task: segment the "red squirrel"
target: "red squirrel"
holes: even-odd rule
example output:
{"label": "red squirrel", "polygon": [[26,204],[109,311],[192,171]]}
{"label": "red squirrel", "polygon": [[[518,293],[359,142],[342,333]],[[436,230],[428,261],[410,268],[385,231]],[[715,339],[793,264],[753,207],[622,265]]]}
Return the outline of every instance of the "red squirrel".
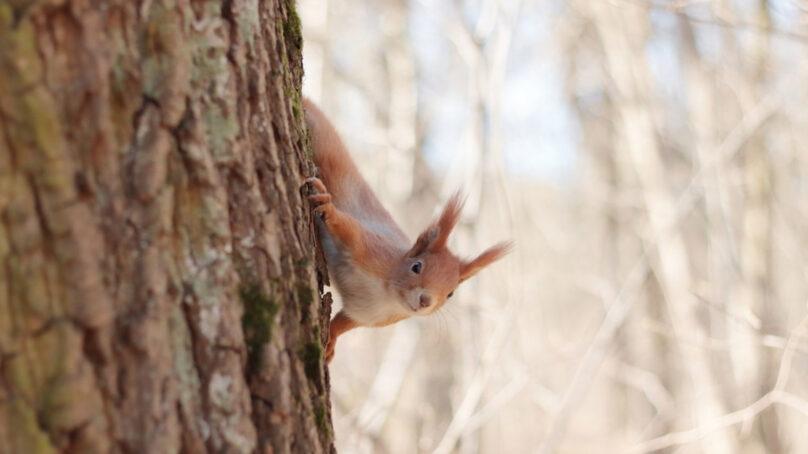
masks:
{"label": "red squirrel", "polygon": [[458,221],[463,203],[459,193],[450,199],[439,217],[412,243],[379,201],[355,165],[334,127],[318,107],[304,98],[305,117],[311,138],[314,161],[319,170],[318,177],[305,180],[315,189],[309,199],[318,205],[313,209],[322,216],[316,221],[330,276],[342,298],[343,307],[330,322],[330,336],[325,358],[330,363],[333,358],[337,337],[358,326],[380,327],[389,325],[412,316],[426,316],[438,310],[452,295],[458,285],[507,253],[511,246],[510,242],[497,244],[471,260],[464,260],[454,255],[447,247],[448,237]]}

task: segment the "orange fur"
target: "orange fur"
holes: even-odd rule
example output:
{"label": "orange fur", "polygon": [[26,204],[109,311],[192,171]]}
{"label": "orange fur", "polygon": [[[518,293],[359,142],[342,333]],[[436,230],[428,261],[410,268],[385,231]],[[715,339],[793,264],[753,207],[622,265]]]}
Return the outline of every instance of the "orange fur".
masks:
{"label": "orange fur", "polygon": [[462,282],[468,279],[485,267],[498,260],[507,254],[512,250],[513,244],[510,242],[498,244],[487,250],[471,261],[465,262],[461,265],[460,277]]}
{"label": "orange fur", "polygon": [[378,323],[374,324],[373,327],[384,327],[398,322],[407,318],[409,317],[401,316],[393,316],[388,319]]}
{"label": "orange fur", "polygon": [[343,312],[339,312],[330,323],[330,340],[327,346],[325,356],[327,361],[330,362],[334,356],[336,340],[339,335],[357,326],[356,322],[347,316]]}
{"label": "orange fur", "polygon": [[314,209],[323,216],[318,223],[331,277],[343,299],[343,309],[332,319],[326,359],[330,362],[338,336],[358,326],[386,326],[414,315],[429,315],[441,307],[458,285],[507,253],[510,248],[508,244],[497,245],[470,261],[460,260],[447,247],[449,236],[459,219],[464,200],[458,192],[451,198],[438,218],[412,243],[380,203],[352,160],[335,129],[317,106],[305,98],[304,103],[307,124],[311,135],[314,160],[319,169],[318,178],[306,179],[315,192],[308,198],[318,204]]}

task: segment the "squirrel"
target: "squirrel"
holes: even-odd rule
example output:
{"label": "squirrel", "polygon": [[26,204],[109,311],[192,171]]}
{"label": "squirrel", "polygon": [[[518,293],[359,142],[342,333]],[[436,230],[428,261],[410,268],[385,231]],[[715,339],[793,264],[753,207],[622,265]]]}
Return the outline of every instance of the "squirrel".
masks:
{"label": "squirrel", "polygon": [[310,134],[314,161],[319,170],[318,176],[304,180],[315,190],[308,198],[316,205],[314,211],[320,215],[316,222],[329,273],[343,301],[343,307],[330,322],[330,334],[325,356],[329,364],[333,358],[337,339],[343,333],[359,326],[383,327],[413,316],[426,316],[438,310],[453,294],[457,286],[509,252],[513,243],[499,243],[471,260],[464,260],[454,255],[447,247],[448,238],[459,219],[463,201],[459,192],[451,197],[439,217],[412,243],[379,201],[355,165],[333,125],[313,102],[304,98],[305,120]]}

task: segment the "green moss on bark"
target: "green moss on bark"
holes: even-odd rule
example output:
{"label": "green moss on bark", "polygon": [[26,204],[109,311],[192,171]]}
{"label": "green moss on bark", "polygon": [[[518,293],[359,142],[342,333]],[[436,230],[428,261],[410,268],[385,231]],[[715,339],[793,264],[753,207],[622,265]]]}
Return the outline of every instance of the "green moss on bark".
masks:
{"label": "green moss on bark", "polygon": [[286,40],[292,44],[298,52],[301,52],[303,44],[301,23],[296,10],[296,4],[295,0],[289,0],[286,2],[287,12],[287,19],[283,24],[283,30]]}
{"label": "green moss on bark", "polygon": [[57,452],[55,448],[51,443],[47,434],[43,432],[37,421],[37,416],[32,408],[27,405],[20,399],[14,399],[7,407],[9,427],[10,446],[16,447],[20,453],[33,454],[49,454]]}
{"label": "green moss on bark", "polygon": [[303,362],[306,375],[309,380],[316,381],[320,380],[321,376],[321,370],[323,355],[323,349],[319,343],[313,342],[309,342],[300,349],[299,356]]}
{"label": "green moss on bark", "polygon": [[318,401],[315,405],[313,411],[313,415],[315,423],[318,428],[322,434],[326,434],[327,437],[331,437],[331,426],[328,408],[324,401]]}
{"label": "green moss on bark", "polygon": [[239,292],[244,308],[242,319],[242,323],[248,354],[248,367],[253,370],[261,366],[261,352],[264,346],[270,341],[275,323],[274,319],[280,308],[277,302],[268,298],[258,284],[248,284],[241,287]]}

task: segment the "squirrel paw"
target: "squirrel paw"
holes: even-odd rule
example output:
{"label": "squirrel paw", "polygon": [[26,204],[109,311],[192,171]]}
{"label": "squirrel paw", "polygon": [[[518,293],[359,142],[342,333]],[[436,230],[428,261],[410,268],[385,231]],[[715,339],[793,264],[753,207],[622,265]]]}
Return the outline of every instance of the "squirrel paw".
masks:
{"label": "squirrel paw", "polygon": [[335,208],[332,202],[332,198],[323,182],[319,178],[314,177],[305,179],[305,182],[311,185],[318,193],[313,194],[308,197],[309,200],[319,203],[319,205],[314,208],[314,211],[321,213],[327,219],[334,213]]}

